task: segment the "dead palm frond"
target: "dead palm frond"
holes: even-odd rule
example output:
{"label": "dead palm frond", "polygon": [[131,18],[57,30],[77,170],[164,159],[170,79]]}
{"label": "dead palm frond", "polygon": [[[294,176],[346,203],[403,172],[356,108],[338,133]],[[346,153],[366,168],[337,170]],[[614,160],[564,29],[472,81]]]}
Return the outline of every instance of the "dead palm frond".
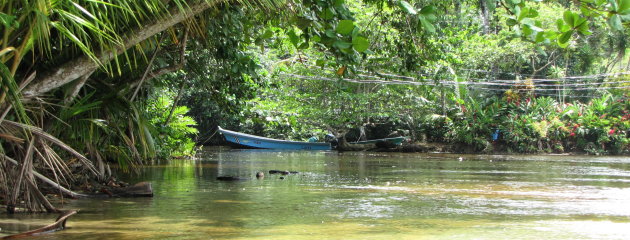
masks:
{"label": "dead palm frond", "polygon": [[79,159],[82,163],[88,170],[94,174],[98,174],[96,170],[92,163],[84,156],[65,143],[53,136],[47,133],[40,128],[25,124],[6,120],[1,123],[1,125],[10,126],[21,129],[26,130],[39,137],[49,142],[66,151],[74,156]]}

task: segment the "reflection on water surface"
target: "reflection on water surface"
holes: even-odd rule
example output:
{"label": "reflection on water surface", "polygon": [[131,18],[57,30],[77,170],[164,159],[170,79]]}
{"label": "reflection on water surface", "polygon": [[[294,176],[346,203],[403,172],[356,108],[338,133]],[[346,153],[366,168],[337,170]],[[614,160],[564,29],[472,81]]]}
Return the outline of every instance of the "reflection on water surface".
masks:
{"label": "reflection on water surface", "polygon": [[[75,200],[63,207],[82,210],[69,220],[67,230],[37,237],[44,239],[325,239],[630,239],[630,157],[545,156],[466,156],[442,154],[295,152],[209,149],[200,153],[197,160],[175,160],[165,164],[145,168],[139,176],[127,176],[129,182],[152,181],[155,192],[155,198],[131,199],[91,199]],[[0,216],[1,234],[27,230],[50,223],[56,216],[54,215]],[[256,171],[295,170],[301,173],[284,176],[267,174],[263,181],[253,178]],[[249,181],[219,182],[215,177],[225,175],[251,177]]]}

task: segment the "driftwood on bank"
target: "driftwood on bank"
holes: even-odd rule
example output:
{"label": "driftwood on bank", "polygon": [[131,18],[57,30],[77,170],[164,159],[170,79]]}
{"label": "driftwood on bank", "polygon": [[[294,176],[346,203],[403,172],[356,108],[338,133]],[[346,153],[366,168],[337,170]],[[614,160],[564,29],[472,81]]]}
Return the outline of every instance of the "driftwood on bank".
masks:
{"label": "driftwood on bank", "polygon": [[62,230],[65,228],[66,224],[66,220],[71,216],[77,213],[77,211],[75,210],[68,210],[70,211],[65,211],[61,213],[61,215],[57,218],[55,222],[51,224],[37,229],[22,233],[7,236],[0,238],[1,239],[17,239],[22,238],[29,237],[43,233],[48,233],[57,231]]}

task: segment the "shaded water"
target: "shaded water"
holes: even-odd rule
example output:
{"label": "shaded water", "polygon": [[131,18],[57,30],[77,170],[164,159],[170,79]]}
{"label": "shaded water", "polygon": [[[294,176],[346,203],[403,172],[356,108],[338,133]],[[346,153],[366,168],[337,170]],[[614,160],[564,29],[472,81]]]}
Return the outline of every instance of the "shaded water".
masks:
{"label": "shaded water", "polygon": [[[287,152],[252,150],[212,150],[202,151],[197,160],[174,160],[167,164],[148,167],[129,182],[148,181],[153,183],[155,198],[97,199],[74,200],[63,208],[82,210],[70,219],[66,230],[38,237],[38,239],[309,239],[630,239],[630,157],[546,156],[469,156],[438,154],[304,152]],[[0,216],[0,227],[3,234],[38,227],[53,221],[54,215]],[[222,182],[214,179],[224,175],[251,177],[250,181]],[[267,174],[272,169],[297,171],[301,173],[285,176]],[[257,171],[265,171],[266,177],[261,181],[253,177]]]}

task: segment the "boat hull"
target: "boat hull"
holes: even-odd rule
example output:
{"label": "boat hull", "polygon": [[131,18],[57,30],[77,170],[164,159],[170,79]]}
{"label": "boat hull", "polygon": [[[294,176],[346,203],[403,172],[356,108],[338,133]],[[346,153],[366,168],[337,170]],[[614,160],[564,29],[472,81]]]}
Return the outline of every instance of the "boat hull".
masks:
{"label": "boat hull", "polygon": [[274,139],[252,135],[223,129],[219,127],[219,131],[223,134],[226,140],[227,141],[234,144],[250,148],[269,149],[301,150],[331,150],[331,146],[330,143],[316,143],[306,142],[290,141]]}
{"label": "boat hull", "polygon": [[354,142],[350,142],[350,144],[375,144],[378,142],[387,142],[391,143],[395,145],[402,145],[402,142],[407,138],[403,137],[396,137],[392,138],[387,138],[370,140],[364,141]]}

